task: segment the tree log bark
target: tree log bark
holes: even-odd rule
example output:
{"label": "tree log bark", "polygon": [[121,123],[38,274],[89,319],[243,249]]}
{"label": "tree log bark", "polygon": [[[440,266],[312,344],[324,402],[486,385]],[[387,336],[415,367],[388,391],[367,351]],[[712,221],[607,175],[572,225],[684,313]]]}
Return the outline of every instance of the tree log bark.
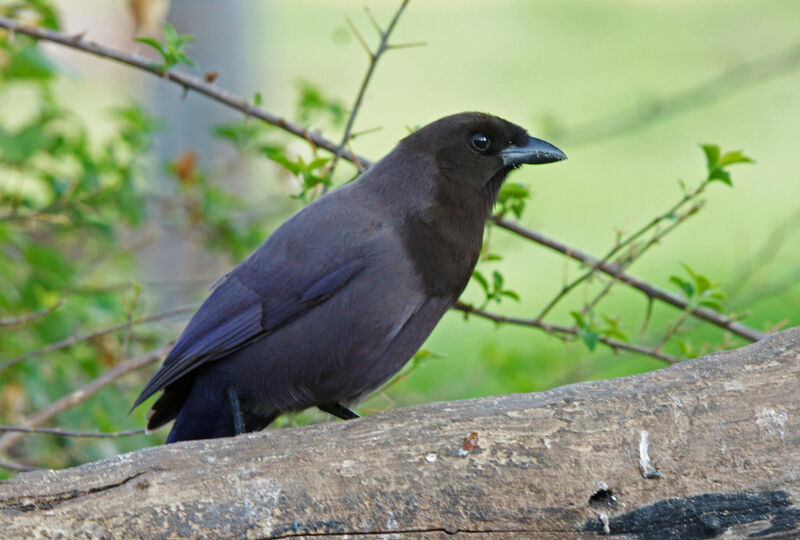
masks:
{"label": "tree log bark", "polygon": [[617,379],[576,384],[541,393],[504,396],[396,409],[357,420],[151,448],[67,470],[24,473],[0,485],[0,514],[3,538],[79,537],[84,538],[303,538],[381,537],[388,538],[577,538],[611,535],[623,538],[697,538],[730,537],[797,538],[800,534],[800,328],[793,328],[741,349],[719,353],[646,374]]}

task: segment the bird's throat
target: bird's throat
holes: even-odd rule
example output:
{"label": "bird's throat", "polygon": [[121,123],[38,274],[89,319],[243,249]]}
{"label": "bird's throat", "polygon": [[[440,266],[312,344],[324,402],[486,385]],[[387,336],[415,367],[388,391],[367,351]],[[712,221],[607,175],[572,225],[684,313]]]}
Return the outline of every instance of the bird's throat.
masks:
{"label": "bird's throat", "polygon": [[480,253],[485,223],[495,199],[486,200],[486,194],[460,189],[449,189],[445,186],[439,190],[432,206],[409,218],[405,223],[404,240],[407,251],[422,281],[428,295],[449,299],[454,302],[463,291],[469,280]]}

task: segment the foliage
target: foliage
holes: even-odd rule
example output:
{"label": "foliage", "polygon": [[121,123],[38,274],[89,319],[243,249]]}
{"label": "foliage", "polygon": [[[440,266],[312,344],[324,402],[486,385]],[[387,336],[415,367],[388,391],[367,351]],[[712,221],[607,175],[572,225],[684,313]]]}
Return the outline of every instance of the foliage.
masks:
{"label": "foliage", "polygon": [[[145,166],[152,137],[162,124],[136,103],[122,103],[103,113],[111,134],[101,137],[97,128],[74,111],[55,89],[63,70],[42,53],[40,46],[22,34],[0,40],[0,95],[9,96],[24,92],[31,97],[28,108],[0,106],[0,321],[25,320],[25,324],[0,324],[0,424],[13,424],[59,400],[126,358],[174,338],[175,328],[139,325],[78,340],[70,347],[56,345],[141,316],[156,306],[154,291],[128,278],[116,283],[118,277],[138,274],[136,251],[148,244],[147,224],[155,219],[175,232],[199,234],[207,247],[226,253],[232,261],[244,258],[268,233],[265,216],[249,217],[245,201],[222,188],[218,178],[198,166],[195,152],[186,151],[163,166],[173,184],[154,187],[152,171]],[[14,448],[30,461],[44,466],[61,467],[151,444],[161,437],[95,441],[91,439],[61,440],[49,435],[33,435]],[[61,427],[81,431],[132,429],[143,425],[144,409],[127,416],[131,397],[139,384],[122,381],[116,385],[127,396],[121,400],[116,392],[101,392],[85,405],[60,412],[54,420]],[[181,53],[188,39],[168,30],[163,48],[165,69],[186,60]],[[40,24],[58,28],[55,12],[46,2],[27,2]],[[45,355],[27,358],[27,354],[56,346]],[[238,132],[244,146],[256,137]],[[259,151],[279,151],[279,146],[261,145]],[[219,136],[230,140],[235,136],[220,127]],[[3,8],[3,14],[20,15],[20,9]]]}
{"label": "foliage", "polygon": [[483,303],[481,309],[485,308],[489,303],[493,301],[497,303],[501,302],[504,297],[519,302],[519,296],[515,291],[504,288],[504,277],[499,271],[495,270],[491,273],[491,282],[479,270],[474,270],[472,277],[474,281],[479,285],[485,294],[485,298]]}
{"label": "foliage", "polygon": [[513,214],[517,219],[521,219],[527,202],[531,197],[530,188],[524,184],[508,181],[503,184],[498,195],[498,199],[496,204],[495,213],[498,217],[503,217],[509,212]]}
{"label": "foliage", "polygon": [[339,127],[343,126],[347,118],[347,110],[340,100],[330,97],[322,88],[307,80],[302,80],[298,82],[298,96],[296,110],[296,116],[299,122],[305,125],[326,118],[330,120],[332,127]]}
{"label": "foliage", "polygon": [[[140,160],[158,123],[135,104],[122,105],[108,112],[116,135],[100,141],[89,125],[59,99],[52,85],[60,70],[42,55],[38,46],[22,35],[14,39],[0,42],[6,61],[0,70],[0,93],[8,95],[22,86],[36,98],[22,122],[10,120],[7,108],[0,121],[0,253],[0,319],[43,311],[44,315],[28,324],[1,330],[0,357],[5,361],[94,327],[121,320],[138,310],[136,288],[126,285],[115,291],[88,287],[94,277],[129,272],[131,258],[123,240],[124,230],[140,227],[145,220],[146,206],[141,177]],[[105,335],[86,341],[69,350],[52,352],[47,358],[22,362],[0,372],[0,422],[11,423],[57,400],[118,362],[128,351],[150,348],[158,337],[153,331],[142,331],[129,341]],[[105,453],[78,443],[53,453],[57,440],[45,444],[31,439],[24,446],[25,454],[52,466],[62,466]],[[117,426],[124,418],[125,406],[107,398],[95,402],[91,419],[69,410],[64,416],[85,427],[94,423]]]}
{"label": "foliage", "polygon": [[179,64],[184,64],[190,66],[195,66],[194,62],[187,56],[187,48],[190,42],[194,40],[194,36],[179,34],[170,23],[165,22],[163,26],[164,30],[164,41],[162,42],[152,38],[144,37],[136,38],[136,41],[149,46],[159,53],[162,58],[162,64],[155,66],[162,70],[166,71]]}

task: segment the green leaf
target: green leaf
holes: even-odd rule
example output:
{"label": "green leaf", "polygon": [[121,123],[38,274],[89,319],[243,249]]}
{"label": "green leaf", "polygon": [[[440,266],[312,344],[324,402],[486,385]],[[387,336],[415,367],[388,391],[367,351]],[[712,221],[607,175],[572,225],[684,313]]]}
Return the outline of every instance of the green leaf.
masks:
{"label": "green leaf", "polygon": [[502,288],[504,281],[504,276],[498,271],[496,270],[492,272],[493,283],[495,291],[499,291],[503,289]]}
{"label": "green leaf", "polygon": [[583,332],[579,332],[579,336],[590,351],[594,350],[599,340],[599,336],[596,332],[588,331]]}
{"label": "green leaf", "polygon": [[23,48],[13,54],[7,64],[2,70],[2,79],[9,79],[45,81],[49,80],[60,71],[58,65],[53,62],[47,57],[41,53],[39,48],[35,45],[31,45]]}
{"label": "green leaf", "polygon": [[510,290],[504,290],[500,292],[500,295],[507,297],[515,301],[519,302],[520,298],[518,294],[514,291]]}
{"label": "green leaf", "polygon": [[722,312],[724,311],[724,307],[720,302],[713,300],[708,299],[700,302],[699,303],[701,306],[708,307],[715,310],[715,311]]}
{"label": "green leaf", "polygon": [[701,275],[697,275],[695,279],[695,285],[697,290],[699,294],[702,294],[712,287],[711,283],[706,277]]}
{"label": "green leaf", "polygon": [[313,160],[307,165],[307,170],[314,170],[318,169],[326,164],[331,161],[331,158],[324,157],[320,157]]}
{"label": "green leaf", "polygon": [[716,168],[712,169],[709,173],[708,182],[719,181],[729,186],[732,186],[732,182],[730,178],[730,174],[722,168]]}
{"label": "green leaf", "polygon": [[705,154],[707,161],[707,166],[709,170],[716,168],[718,166],[720,154],[720,150],[719,146],[711,144],[705,144],[701,146]]}
{"label": "green leaf", "polygon": [[139,37],[134,39],[134,41],[147,45],[153,48],[163,56],[166,56],[166,51],[158,40],[152,38],[146,37]]}
{"label": "green leaf", "polygon": [[191,35],[180,35],[169,22],[164,22],[164,41],[163,43],[151,38],[146,37],[136,38],[136,41],[149,46],[156,50],[162,56],[163,64],[157,67],[163,70],[167,70],[178,64],[185,64],[191,66],[195,66],[194,62],[186,55],[185,47],[195,38]]}
{"label": "green leaf", "polygon": [[605,328],[600,331],[600,334],[606,337],[610,338],[614,338],[618,339],[622,341],[628,342],[629,340],[628,336],[618,328]]}
{"label": "green leaf", "polygon": [[430,359],[441,359],[445,357],[443,355],[426,349],[420,349],[413,357],[414,360],[419,361]]}
{"label": "green leaf", "polygon": [[744,163],[753,163],[754,161],[750,158],[744,155],[742,151],[732,151],[726,153],[719,158],[718,165],[720,167],[724,167],[735,164]]}
{"label": "green leaf", "polygon": [[510,211],[519,219],[520,219],[524,210],[527,200],[530,199],[530,189],[523,184],[507,182],[501,187],[496,204],[498,208],[497,213],[501,216]]}
{"label": "green leaf", "polygon": [[489,286],[488,282],[481,272],[474,270],[472,276],[472,278],[480,285],[483,290],[487,293],[489,292]]}
{"label": "green leaf", "polygon": [[624,333],[620,327],[620,322],[618,318],[609,316],[604,314],[601,314],[602,319],[606,322],[606,327],[600,331],[600,334],[608,337],[612,337],[624,341],[629,341],[628,336]]}
{"label": "green leaf", "polygon": [[326,175],[322,176],[313,174],[308,172],[303,172],[302,174],[306,190],[311,189],[320,184],[330,185],[330,177]]}
{"label": "green leaf", "polygon": [[581,328],[587,328],[587,325],[585,320],[583,316],[580,312],[576,311],[571,311],[570,314],[575,321],[577,325]]}
{"label": "green leaf", "polygon": [[305,124],[311,123],[315,119],[322,115],[328,116],[332,121],[333,125],[337,127],[343,125],[347,117],[347,111],[344,105],[340,101],[327,96],[321,88],[308,81],[302,80],[298,82],[299,92],[299,96],[297,106],[297,116],[300,123]]}
{"label": "green leaf", "polygon": [[24,7],[32,9],[40,16],[39,26],[40,25],[53,30],[59,30],[60,28],[59,14],[57,10],[50,0],[28,0],[24,3]]}
{"label": "green leaf", "polygon": [[681,265],[685,270],[689,274],[693,281],[698,294],[703,294],[714,286],[708,278],[696,272],[690,267],[686,263],[681,263]]}
{"label": "green leaf", "polygon": [[678,286],[685,294],[687,298],[691,298],[694,294],[694,288],[691,283],[684,280],[677,276],[673,275],[674,276],[670,276],[669,281]]}
{"label": "green leaf", "polygon": [[281,165],[293,174],[297,175],[301,174],[303,170],[302,166],[298,163],[292,161],[280,152],[276,152],[274,153],[270,153],[269,158],[276,163]]}
{"label": "green leaf", "polygon": [[19,165],[24,163],[30,159],[36,152],[45,148],[48,142],[43,125],[36,123],[25,126],[16,133],[12,135],[0,131],[0,159],[4,162],[15,165]]}

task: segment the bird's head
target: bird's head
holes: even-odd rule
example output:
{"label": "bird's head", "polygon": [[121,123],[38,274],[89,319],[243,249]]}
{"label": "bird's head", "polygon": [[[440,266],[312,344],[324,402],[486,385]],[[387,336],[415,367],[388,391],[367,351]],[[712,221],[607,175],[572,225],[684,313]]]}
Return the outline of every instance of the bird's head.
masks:
{"label": "bird's head", "polygon": [[470,184],[481,189],[488,188],[495,193],[509,172],[523,164],[538,164],[554,162],[566,159],[566,155],[560,149],[545,141],[529,136],[525,129],[503,119],[485,113],[467,112],[444,117],[417,130],[402,141],[401,146],[434,153],[434,158],[439,171],[448,181],[460,184]]}

